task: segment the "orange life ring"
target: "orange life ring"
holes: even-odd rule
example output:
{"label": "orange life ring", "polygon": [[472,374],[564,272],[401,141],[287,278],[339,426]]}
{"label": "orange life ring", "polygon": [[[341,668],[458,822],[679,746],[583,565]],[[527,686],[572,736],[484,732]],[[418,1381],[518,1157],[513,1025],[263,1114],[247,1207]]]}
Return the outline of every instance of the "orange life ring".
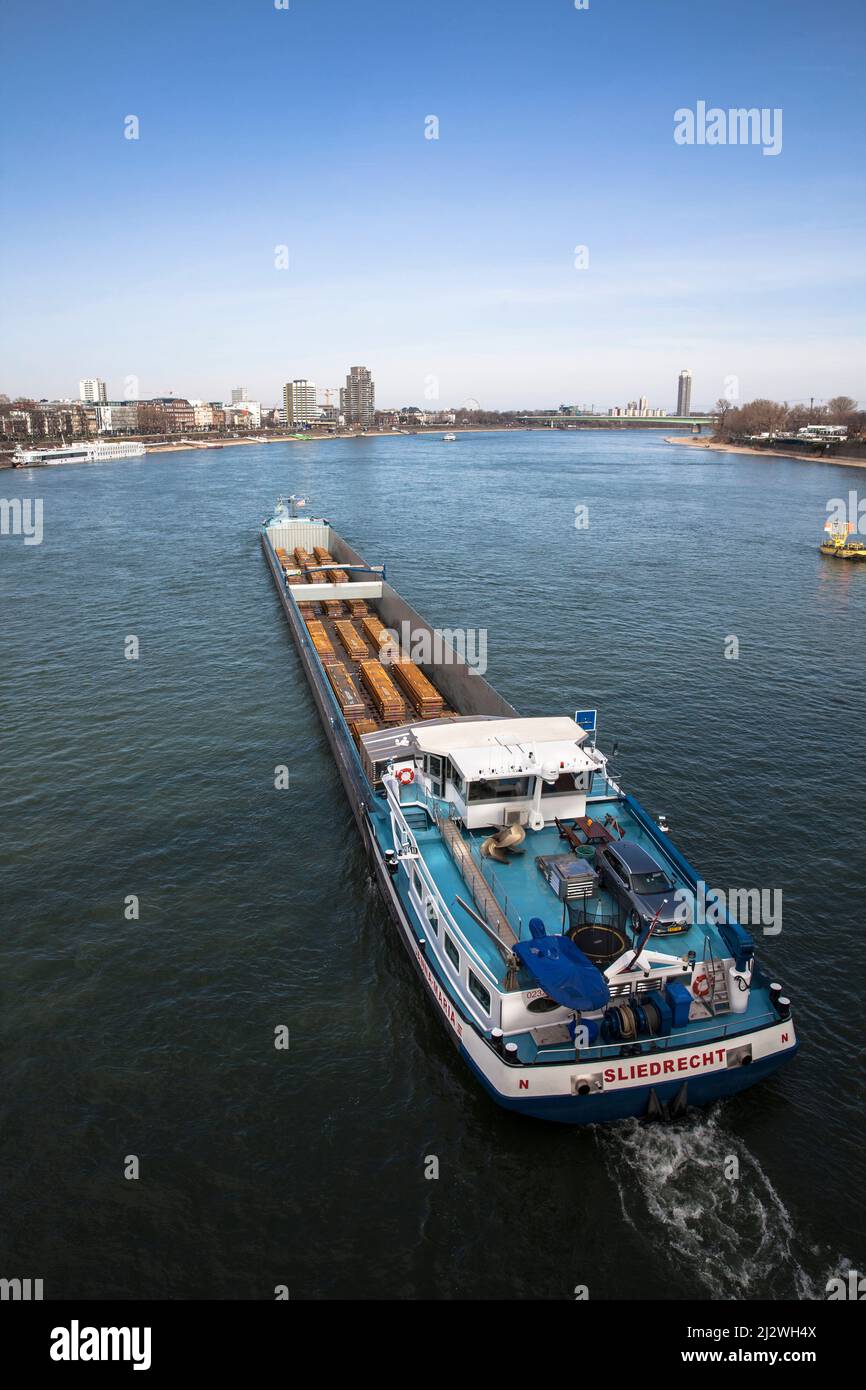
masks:
{"label": "orange life ring", "polygon": [[397,779],[400,784],[405,786],[413,783],[415,775],[414,770],[409,767],[402,767],[397,774]]}
{"label": "orange life ring", "polygon": [[692,982],[692,993],[696,999],[701,999],[706,998],[710,993],[710,982],[706,974],[702,974],[695,977]]}

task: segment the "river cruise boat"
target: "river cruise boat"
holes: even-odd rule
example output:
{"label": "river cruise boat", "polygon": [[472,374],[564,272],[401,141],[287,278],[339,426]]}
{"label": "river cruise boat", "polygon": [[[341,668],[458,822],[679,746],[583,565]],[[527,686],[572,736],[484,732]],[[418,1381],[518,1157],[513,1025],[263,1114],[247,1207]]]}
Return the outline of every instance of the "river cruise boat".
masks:
{"label": "river cruise boat", "polygon": [[13,456],[13,466],[49,466],[70,463],[94,463],[129,457],[142,457],[146,452],[145,444],[128,441],[100,441],[88,442],[48,449],[17,449]]}
{"label": "river cruise boat", "polygon": [[667,1118],[764,1081],[798,1049],[790,1001],[761,968],[750,931],[720,910],[668,832],[618,783],[594,740],[592,711],[524,717],[508,703],[388,583],[384,564],[368,564],[327,520],[299,514],[291,498],[261,524],[262,546],[378,885],[430,1003],[472,1076],[500,1106],[539,1119],[579,1124],[643,1117]]}

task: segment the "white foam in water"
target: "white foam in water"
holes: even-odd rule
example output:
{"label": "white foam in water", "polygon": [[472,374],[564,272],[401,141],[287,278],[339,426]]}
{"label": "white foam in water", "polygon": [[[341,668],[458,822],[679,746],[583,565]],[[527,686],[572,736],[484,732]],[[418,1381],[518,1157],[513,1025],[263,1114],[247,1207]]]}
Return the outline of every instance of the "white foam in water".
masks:
{"label": "white foam in water", "polygon": [[[793,1219],[766,1174],[741,1140],[722,1126],[722,1109],[713,1112],[693,1111],[672,1124],[628,1122],[595,1133],[612,1177],[618,1182],[624,1218],[631,1227],[648,1237],[648,1218],[663,1228],[667,1250],[682,1272],[700,1280],[709,1295],[723,1299],[776,1298],[824,1300],[826,1275],[811,1277],[803,1263],[818,1253],[808,1246],[806,1235],[795,1230]],[[731,1157],[739,1162],[739,1178],[724,1176]]]}

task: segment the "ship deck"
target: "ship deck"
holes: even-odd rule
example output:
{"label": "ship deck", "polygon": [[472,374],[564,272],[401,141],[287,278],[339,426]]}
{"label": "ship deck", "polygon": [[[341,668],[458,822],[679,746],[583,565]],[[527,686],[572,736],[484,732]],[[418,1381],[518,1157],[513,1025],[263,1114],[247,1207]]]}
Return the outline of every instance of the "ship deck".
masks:
{"label": "ship deck", "polygon": [[[481,858],[480,847],[488,832],[461,833],[519,941],[529,936],[528,919],[540,916],[550,935],[568,928],[566,909],[536,865],[536,856],[567,853],[569,848],[554,825],[531,834],[531,848],[502,866]],[[435,823],[424,829],[412,827],[420,852],[432,872],[448,906],[503,989],[507,988],[505,962],[494,941],[459,907],[457,896],[474,905],[466,883]],[[740,1034],[775,1020],[767,989],[754,981],[747,1011],[738,1015],[726,1010],[672,1028],[669,1038],[653,1038],[653,1046],[660,1049]],[[574,1059],[574,1045],[564,1028],[545,1029],[542,1015],[537,1028],[508,1035],[518,1048],[518,1059],[523,1063],[569,1061]],[[726,954],[711,925],[693,924],[686,932],[652,938],[652,948],[675,959],[694,949],[699,959],[704,955],[705,936],[709,934],[718,959]],[[602,817],[609,810],[627,830],[628,836],[659,858],[659,848],[619,798],[613,796],[593,803],[592,815]],[[620,925],[623,920],[616,903],[604,888],[577,908],[586,910],[586,920]],[[584,1057],[610,1058],[622,1055],[619,1044],[601,1044],[581,1051]],[[670,864],[671,873],[677,887],[688,888],[685,878]]]}
{"label": "ship deck", "polygon": [[[528,923],[533,916],[542,919],[549,934],[561,932],[568,923],[565,906],[557,896],[536,864],[537,857],[569,854],[569,847],[554,824],[545,826],[541,832],[528,831],[522,853],[511,856],[506,864],[481,857],[481,846],[491,830],[461,831],[462,837],[518,940],[530,936]],[[501,955],[487,934],[478,927],[473,933],[471,921],[456,902],[457,895],[467,900],[468,886],[435,824],[412,828],[420,851],[435,878],[446,903],[471,936],[480,955],[504,984],[504,968]],[[626,829],[629,841],[640,844],[658,860],[660,850],[617,793],[589,801],[586,811],[600,821],[608,812]],[[653,949],[679,958],[692,948],[701,957],[707,927],[693,924],[688,930],[672,935],[653,938]],[[622,915],[608,891],[602,888],[579,906],[587,922],[620,923]],[[673,863],[667,862],[675,887],[691,892],[686,880]],[[402,798],[408,809],[412,806],[411,787]],[[583,853],[592,863],[592,851]]]}

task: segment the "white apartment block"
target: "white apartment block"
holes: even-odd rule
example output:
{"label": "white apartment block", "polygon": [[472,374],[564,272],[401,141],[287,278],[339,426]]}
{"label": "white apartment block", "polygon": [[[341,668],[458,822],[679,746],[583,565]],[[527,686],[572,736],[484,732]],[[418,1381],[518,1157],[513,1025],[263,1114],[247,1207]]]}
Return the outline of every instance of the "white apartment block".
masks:
{"label": "white apartment block", "polygon": [[319,417],[319,410],[316,400],[316,384],[306,379],[296,379],[285,384],[283,392],[283,404],[287,424],[299,423],[314,423]]}
{"label": "white apartment block", "polygon": [[103,380],[96,378],[82,379],[79,384],[79,401],[90,403],[103,403],[107,401],[107,389],[106,384]]}

